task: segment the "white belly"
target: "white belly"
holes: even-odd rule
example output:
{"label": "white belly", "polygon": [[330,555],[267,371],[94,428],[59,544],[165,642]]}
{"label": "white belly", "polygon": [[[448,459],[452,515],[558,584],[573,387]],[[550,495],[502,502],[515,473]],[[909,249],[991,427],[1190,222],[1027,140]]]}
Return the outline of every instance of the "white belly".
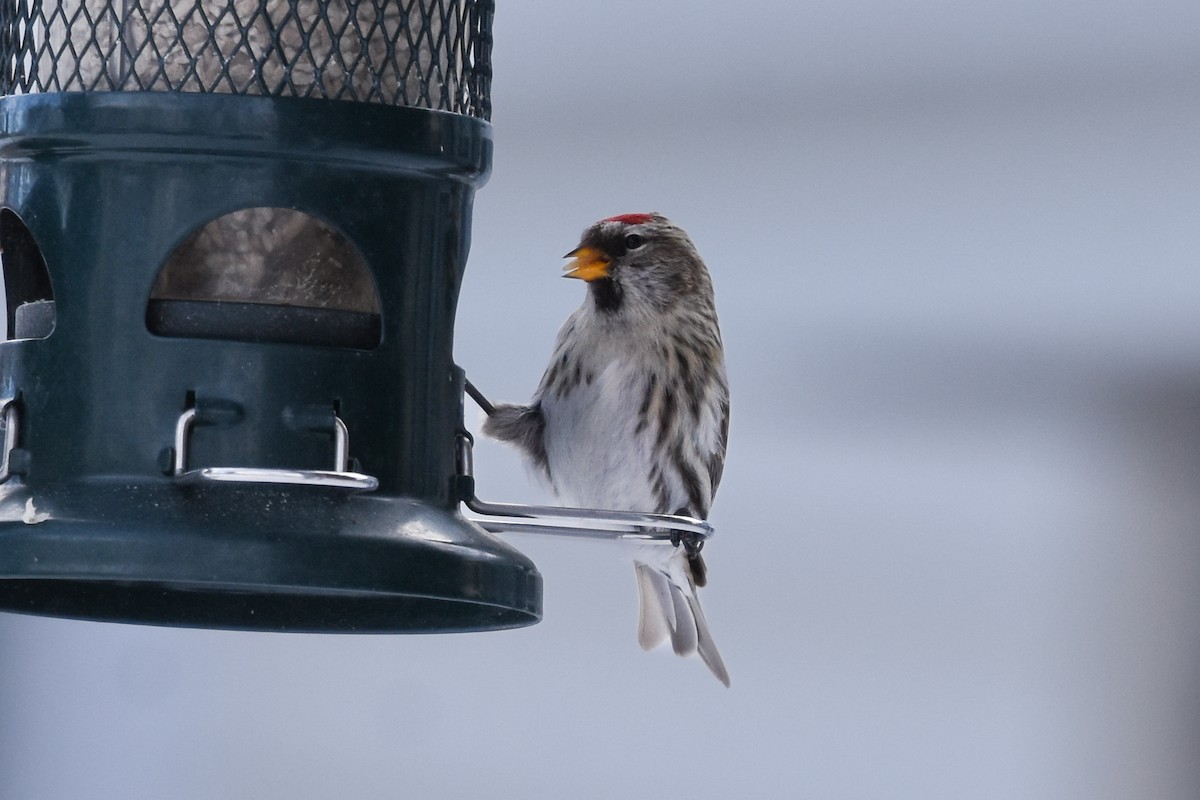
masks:
{"label": "white belly", "polygon": [[644,383],[636,373],[615,360],[602,370],[590,384],[580,383],[566,397],[542,396],[541,401],[545,422],[545,443],[552,484],[561,501],[566,505],[615,510],[654,510],[657,503],[650,481],[653,444],[657,429],[655,420],[638,432],[638,413],[645,391]]}

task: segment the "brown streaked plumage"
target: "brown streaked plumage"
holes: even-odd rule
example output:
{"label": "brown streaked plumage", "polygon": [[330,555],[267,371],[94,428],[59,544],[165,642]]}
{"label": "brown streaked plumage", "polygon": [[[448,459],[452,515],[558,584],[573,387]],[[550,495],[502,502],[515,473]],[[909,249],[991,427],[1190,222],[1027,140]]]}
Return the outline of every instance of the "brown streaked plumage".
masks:
{"label": "brown streaked plumage", "polygon": [[[552,359],[529,405],[499,405],[485,423],[484,432],[521,448],[565,503],[595,508],[684,514],[706,519],[723,470],[728,432],[729,397],[722,345],[709,273],[687,234],[660,214],[625,214],[603,220],[585,230],[566,275],[588,281],[588,298],[560,329]],[[708,629],[695,592],[706,583],[707,570],[697,548],[650,546],[641,549],[636,561],[640,605],[639,642],[646,650],[668,640],[681,656],[697,652],[722,683],[729,684],[728,673]]]}

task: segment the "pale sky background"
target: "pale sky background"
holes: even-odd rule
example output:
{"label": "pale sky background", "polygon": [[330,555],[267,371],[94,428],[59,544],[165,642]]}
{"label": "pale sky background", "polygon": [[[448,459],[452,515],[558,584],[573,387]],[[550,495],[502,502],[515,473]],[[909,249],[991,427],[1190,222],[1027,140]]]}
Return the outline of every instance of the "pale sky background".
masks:
{"label": "pale sky background", "polygon": [[[1200,3],[1189,0],[1105,2],[628,2],[500,2],[495,16],[494,175],[476,198],[473,246],[457,324],[456,358],[494,399],[525,399],[538,381],[558,326],[583,297],[581,285],[558,278],[560,257],[595,218],[658,209],[689,229],[714,276],[728,353],[734,407],[729,460],[714,512],[705,608],[734,680],[727,691],[697,661],[637,649],[633,571],[615,546],[511,536],[545,575],[545,621],[522,631],[446,636],[309,636],[173,630],[0,615],[0,800],[267,798],[911,798],[915,800],[1191,800],[1200,794]],[[481,496],[499,500],[545,500],[509,451],[483,443],[476,454]]]}

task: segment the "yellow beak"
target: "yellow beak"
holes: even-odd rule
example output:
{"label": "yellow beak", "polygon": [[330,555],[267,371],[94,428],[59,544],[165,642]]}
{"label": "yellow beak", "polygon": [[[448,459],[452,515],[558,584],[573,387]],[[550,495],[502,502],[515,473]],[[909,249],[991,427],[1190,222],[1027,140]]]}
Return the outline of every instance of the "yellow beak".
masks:
{"label": "yellow beak", "polygon": [[610,258],[595,248],[583,246],[572,251],[564,257],[575,259],[565,267],[566,271],[564,277],[580,279],[587,281],[592,281],[608,277]]}

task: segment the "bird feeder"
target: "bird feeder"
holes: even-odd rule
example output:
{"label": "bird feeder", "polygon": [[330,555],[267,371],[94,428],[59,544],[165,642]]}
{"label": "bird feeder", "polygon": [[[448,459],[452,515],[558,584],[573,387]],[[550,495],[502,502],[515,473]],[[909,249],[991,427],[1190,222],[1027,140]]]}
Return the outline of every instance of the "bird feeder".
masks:
{"label": "bird feeder", "polygon": [[492,3],[487,0],[328,2],[324,0],[13,0],[0,6],[0,225],[6,317],[0,360],[0,609],[79,618],[222,628],[307,631],[443,631],[505,628],[535,623],[541,615],[541,578],[531,561],[458,513],[464,485],[462,430],[464,375],[452,362],[452,326],[467,253],[472,199],[490,168],[489,88]]}

